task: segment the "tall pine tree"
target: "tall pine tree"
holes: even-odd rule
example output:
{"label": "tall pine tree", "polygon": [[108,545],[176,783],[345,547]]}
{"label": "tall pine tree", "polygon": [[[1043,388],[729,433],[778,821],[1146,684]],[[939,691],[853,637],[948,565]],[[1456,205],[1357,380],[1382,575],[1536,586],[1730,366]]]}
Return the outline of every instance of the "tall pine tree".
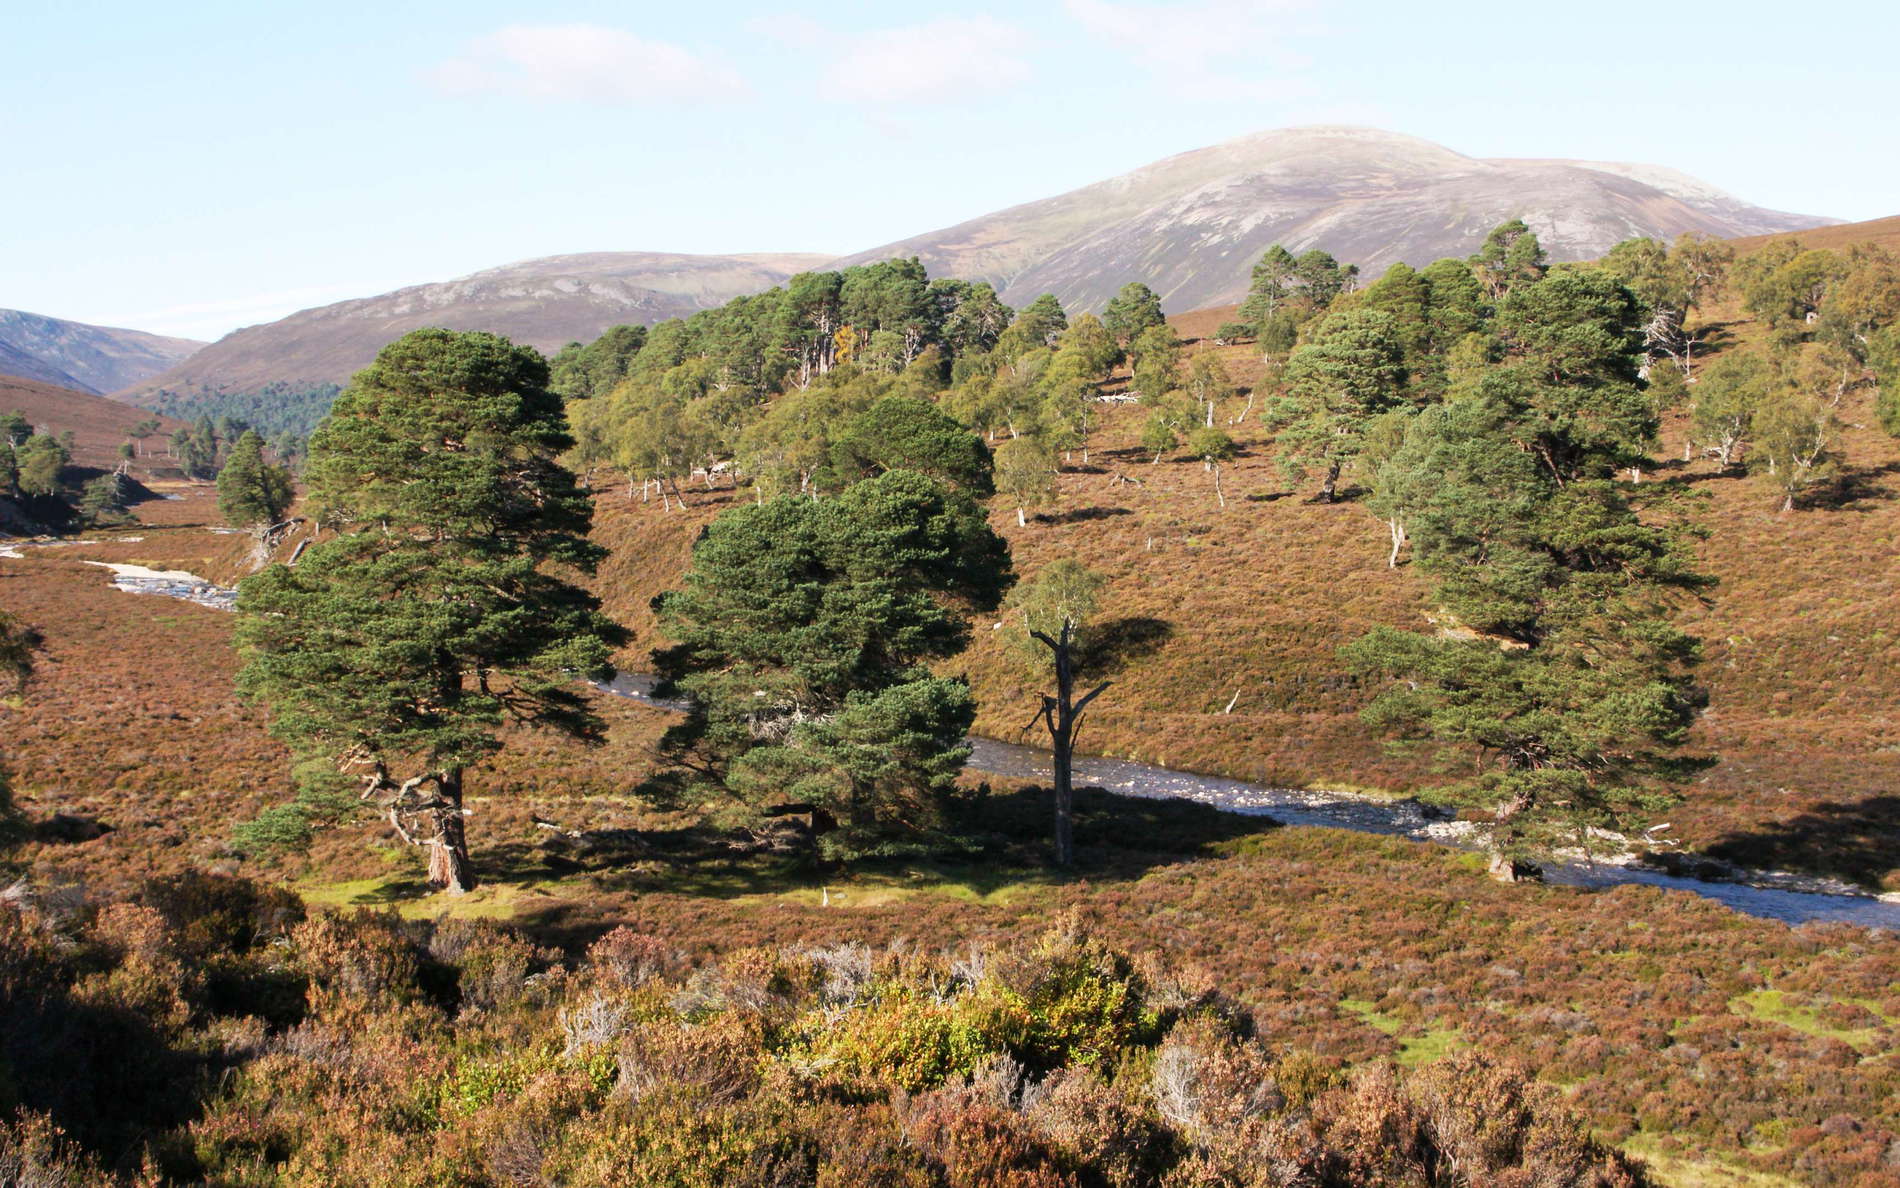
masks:
{"label": "tall pine tree", "polygon": [[245,657],[239,690],[270,707],[272,729],[304,757],[324,757],[358,778],[405,839],[429,849],[428,880],[432,887],[458,892],[474,885],[464,824],[466,770],[503,747],[498,727],[507,722],[543,725],[589,741],[602,727],[576,686],[580,678],[608,675],[610,649],[626,638],[573,577],[592,570],[604,552],[586,539],[592,506],[556,457],[571,444],[560,400],[548,389],[548,367],[537,352],[492,334],[426,329],[392,343],[353,382],[312,437],[307,475],[312,505],[339,534],[308,549],[295,569],[275,564],[240,585],[238,638]]}
{"label": "tall pine tree", "polygon": [[1612,277],[1578,273],[1517,283],[1500,304],[1492,353],[1500,357],[1459,399],[1426,410],[1411,421],[1403,443],[1382,469],[1382,485],[1411,538],[1415,564],[1437,580],[1429,613],[1440,625],[1434,633],[1379,629],[1346,650],[1359,672],[1391,681],[1366,710],[1368,720],[1461,755],[1472,776],[1448,790],[1458,799],[1493,811],[1498,872],[1514,873],[1523,857],[1558,844],[1587,841],[1589,827],[1624,827],[1668,801],[1675,757],[1700,703],[1690,679],[1698,642],[1671,622],[1674,605],[1709,584],[1691,567],[1689,525],[1666,487],[1618,482],[1616,475],[1654,438],[1654,418],[1636,375],[1642,349],[1641,308]]}

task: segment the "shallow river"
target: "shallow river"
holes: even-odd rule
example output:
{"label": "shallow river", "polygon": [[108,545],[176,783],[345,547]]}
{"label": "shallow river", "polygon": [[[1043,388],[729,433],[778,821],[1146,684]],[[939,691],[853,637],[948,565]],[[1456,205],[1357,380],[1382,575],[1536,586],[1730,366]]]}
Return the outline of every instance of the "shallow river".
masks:
{"label": "shallow river", "polygon": [[[1299,789],[1274,788],[1222,777],[1202,775],[1113,758],[1077,756],[1073,774],[1077,786],[1096,786],[1122,795],[1193,800],[1239,814],[1267,816],[1285,825],[1333,827],[1464,847],[1471,846],[1470,830],[1440,811],[1411,800],[1386,801]],[[1900,931],[1900,904],[1866,895],[1841,895],[1684,878],[1627,865],[1546,865],[1546,878],[1553,883],[1592,887],[1637,883],[1690,892],[1715,900],[1746,914],[1793,923],[1812,921],[1841,922]],[[968,767],[983,774],[1048,781],[1053,757],[1046,749],[974,737]],[[682,705],[652,697],[653,677],[624,672],[604,689],[663,708],[680,710]]]}
{"label": "shallow river", "polygon": [[[1122,795],[1188,799],[1240,814],[1268,816],[1284,825],[1332,827],[1470,847],[1469,829],[1415,800],[1383,801],[1331,793],[1271,787],[1104,757],[1078,757],[1073,768],[1077,786],[1094,785]],[[1900,931],[1900,902],[1863,895],[1844,895],[1677,877],[1636,867],[1602,864],[1546,867],[1546,878],[1560,884],[1594,887],[1638,883],[1701,894],[1747,914],[1794,923],[1825,920]],[[189,574],[94,562],[113,571],[115,587],[132,593],[157,594],[230,610],[235,593]],[[1012,778],[1048,780],[1053,757],[1044,749],[975,737],[969,767],[978,772]],[[653,677],[624,672],[603,689],[669,710],[683,707],[652,697]],[[22,558],[18,547],[0,547],[0,556]]]}

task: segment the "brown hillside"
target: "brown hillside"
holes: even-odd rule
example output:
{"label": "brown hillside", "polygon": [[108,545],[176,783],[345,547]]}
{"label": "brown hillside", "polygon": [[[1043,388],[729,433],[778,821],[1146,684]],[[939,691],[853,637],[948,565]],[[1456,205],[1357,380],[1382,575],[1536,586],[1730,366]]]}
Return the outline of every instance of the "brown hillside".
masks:
{"label": "brown hillside", "polygon": [[1853,244],[1870,243],[1893,250],[1900,250],[1900,215],[1880,219],[1772,234],[1738,237],[1731,241],[1740,252],[1747,252],[1774,240],[1795,239],[1808,248],[1827,249],[1841,249]]}
{"label": "brown hillside", "polygon": [[551,354],[570,341],[593,339],[614,325],[680,318],[777,285],[796,272],[824,264],[826,256],[791,254],[697,256],[666,253],[612,252],[558,256],[524,261],[450,280],[300,311],[277,321],[239,329],[159,374],[149,374],[114,394],[141,404],[155,403],[161,391],[193,393],[202,388],[254,390],[272,382],[342,384],[374,359],[381,347],[422,326],[492,331]]}
{"label": "brown hillside", "polygon": [[[999,498],[991,523],[1010,540],[1021,575],[1071,556],[1111,576],[1105,616],[1137,654],[1120,667],[1081,736],[1084,750],[1274,783],[1410,791],[1440,780],[1424,757],[1395,755],[1356,718],[1369,693],[1341,674],[1336,649],[1378,623],[1414,628],[1425,624],[1424,582],[1408,568],[1387,569],[1385,527],[1354,501],[1325,507],[1288,488],[1257,415],[1227,426],[1243,453],[1223,474],[1228,506],[1217,505],[1212,477],[1194,460],[1149,461],[1136,447],[1143,412],[1128,406],[1106,408],[1088,466],[1077,456],[1061,476],[1059,498],[1021,530]],[[1892,713],[1900,683],[1900,571],[1900,443],[1873,428],[1864,390],[1844,405],[1846,468],[1840,486],[1789,516],[1755,480],[1720,476],[1709,463],[1668,463],[1649,480],[1685,484],[1705,496],[1703,566],[1721,580],[1710,604],[1688,615],[1705,645],[1711,704],[1695,743],[1719,759],[1692,787],[1690,802],[1665,817],[1669,835],[1740,861],[1823,870],[1900,890],[1900,744]],[[676,578],[700,525],[747,492],[699,492],[685,514],[631,501],[618,486],[598,497],[597,537],[614,551],[599,581],[612,610],[639,633],[633,665],[656,638],[647,601]],[[975,646],[952,667],[968,673],[980,697],[979,732],[1014,740],[1034,708],[1029,677],[1007,653],[990,621],[978,624]],[[1220,352],[1243,384],[1260,376],[1252,347],[1199,347]],[[1232,313],[1219,308],[1172,319],[1186,337],[1206,335]],[[1659,457],[1680,457],[1681,427],[1668,427]],[[1243,412],[1243,397],[1221,411],[1223,423]],[[1729,327],[1732,342],[1750,327]]]}
{"label": "brown hillside", "polygon": [[[74,461],[78,466],[108,469],[118,466],[120,445],[130,439],[132,428],[140,422],[153,418],[155,414],[112,399],[10,375],[0,375],[0,412],[22,411],[36,427],[59,433],[71,431],[75,437]],[[144,442],[146,452],[163,452],[165,439],[184,423],[168,417],[158,417],[162,429]]]}
{"label": "brown hillside", "polygon": [[[1183,985],[1256,1010],[1265,1042],[1321,1053],[1320,1071],[1392,1061],[1412,1066],[1467,1046],[1498,1055],[1559,1086],[1601,1139],[1655,1159],[1659,1184],[1894,1185],[1886,1155],[1900,1130],[1900,1071],[1886,1058],[1900,1032],[1900,939],[1874,931],[1751,919],[1689,894],[1628,885],[1604,892],[1493,883],[1471,857],[1424,845],[1322,829],[1277,829],[1192,806],[1081,795],[1078,874],[1057,877],[1040,865],[1045,798],[1009,787],[983,805],[982,825],[1020,843],[971,863],[872,864],[817,873],[677,830],[625,791],[654,764],[649,746],[668,716],[628,701],[601,699],[611,730],[601,750],[533,738],[474,776],[472,830],[486,886],[456,901],[420,897],[418,856],[394,843],[381,819],[321,832],[310,856],[239,860],[225,848],[233,823],[290,797],[286,754],[263,730],[263,714],[232,697],[231,615],[166,599],[118,592],[81,557],[196,569],[222,547],[206,491],[168,507],[177,522],[124,539],[0,560],[0,603],[45,632],[46,648],[18,710],[0,709],[16,793],[34,823],[61,813],[99,817],[116,829],[95,841],[34,840],[14,853],[35,886],[78,887],[102,897],[196,866],[285,884],[315,909],[361,907],[424,919],[501,917],[539,943],[579,948],[618,923],[683,954],[811,952],[814,945],[869,944],[878,962],[1027,940],[1084,921],[1104,940],[1140,953],[1165,953],[1194,973]],[[417,1042],[482,1044],[464,1067],[512,1072],[561,1048],[559,995],[591,990],[595,982],[551,974],[500,1007],[416,1030]],[[309,1078],[262,1078],[243,1070],[206,1105],[224,1149],[251,1142],[261,1123],[226,1121],[260,1086],[273,1094],[262,1110],[303,1103]],[[547,848],[537,817],[578,828],[639,827],[652,847],[579,863]],[[392,1077],[441,1082],[448,1060],[422,1059],[381,1014],[352,1007],[347,1034],[395,1052]],[[656,546],[651,565],[704,514],[633,516],[616,490],[611,519]],[[397,1161],[411,1167],[447,1129],[404,1143]],[[301,1069],[303,1057],[273,1044],[260,1068]],[[152,984],[96,975],[103,992]],[[212,997],[225,1012],[254,999]]]}

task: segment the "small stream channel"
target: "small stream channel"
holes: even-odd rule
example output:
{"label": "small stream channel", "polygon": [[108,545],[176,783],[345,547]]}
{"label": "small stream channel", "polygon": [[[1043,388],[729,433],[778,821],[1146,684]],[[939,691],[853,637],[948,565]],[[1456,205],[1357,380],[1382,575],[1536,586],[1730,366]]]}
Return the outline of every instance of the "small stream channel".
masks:
{"label": "small stream channel", "polygon": [[[1463,848],[1477,848],[1473,828],[1439,809],[1408,799],[1390,801],[1320,791],[1270,787],[1224,777],[1203,775],[1108,757],[1076,757],[1074,782],[1129,796],[1188,799],[1238,814],[1266,816],[1284,825],[1329,827],[1394,836]],[[1691,892],[1750,915],[1797,924],[1810,921],[1838,922],[1900,931],[1900,903],[1864,894],[1835,894],[1734,882],[1719,882],[1675,876],[1637,866],[1599,863],[1545,865],[1549,882],[1584,887],[1642,884]],[[1052,755],[1047,749],[975,737],[968,768],[987,775],[1047,782],[1051,776]],[[653,697],[654,677],[624,671],[602,689],[677,713],[683,705]]]}
{"label": "small stream channel", "polygon": [[[1077,757],[1074,769],[1075,783],[1129,796],[1188,799],[1238,814],[1266,816],[1284,825],[1340,828],[1474,849],[1471,827],[1414,800],[1387,801],[1320,791],[1278,788],[1105,757]],[[1835,922],[1900,931],[1900,901],[1863,894],[1836,894],[1738,882],[1721,882],[1675,876],[1637,866],[1606,864],[1546,865],[1548,881],[1583,887],[1641,884],[1694,893],[1753,916],[1797,924],[1812,921]],[[108,563],[92,562],[113,572],[115,588],[133,593],[157,594],[229,611],[236,593],[187,573]],[[970,769],[1007,778],[1048,781],[1053,757],[1047,749],[973,737]],[[653,696],[654,677],[623,671],[602,690],[677,713],[684,706]],[[22,559],[18,546],[0,546],[0,557]],[[1761,881],[1790,878],[1763,872]]]}

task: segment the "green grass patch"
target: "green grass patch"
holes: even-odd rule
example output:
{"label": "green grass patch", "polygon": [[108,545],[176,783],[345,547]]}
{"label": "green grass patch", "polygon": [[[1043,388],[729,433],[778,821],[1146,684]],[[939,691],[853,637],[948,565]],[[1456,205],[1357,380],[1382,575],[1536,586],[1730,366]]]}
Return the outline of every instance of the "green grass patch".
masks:
{"label": "green grass patch", "polygon": [[1801,1181],[1741,1167],[1729,1162],[1710,1158],[1694,1158],[1664,1149],[1663,1135],[1639,1131],[1623,1143],[1621,1149],[1647,1163],[1653,1179],[1667,1188],[1799,1188]]}
{"label": "green grass patch", "polygon": [[406,919],[442,917],[511,920],[524,909],[541,905],[558,895],[580,894],[584,889],[580,884],[565,884],[560,880],[489,883],[461,896],[440,895],[431,891],[421,879],[406,875],[391,875],[332,883],[303,883],[290,886],[309,907],[340,909],[392,907]]}
{"label": "green grass patch", "polygon": [[[1772,989],[1759,989],[1729,999],[1729,1010],[1735,1014],[1778,1024],[1809,1036],[1835,1040],[1849,1045],[1863,1052],[1870,1052],[1882,1046],[1878,1027],[1842,1027],[1828,1022],[1822,1016],[1823,1006],[1802,1005],[1785,992]],[[1873,1003],[1866,1000],[1840,1000],[1865,1009],[1889,1025],[1893,1022],[1880,1013]]]}
{"label": "green grass patch", "polygon": [[1338,1008],[1397,1041],[1400,1048],[1397,1060],[1402,1067],[1414,1067],[1427,1064],[1461,1049],[1465,1046],[1462,1034],[1457,1028],[1430,1028],[1414,1034],[1405,1034],[1407,1027],[1403,1020],[1381,1011],[1370,1001],[1350,998],[1340,1000]]}

